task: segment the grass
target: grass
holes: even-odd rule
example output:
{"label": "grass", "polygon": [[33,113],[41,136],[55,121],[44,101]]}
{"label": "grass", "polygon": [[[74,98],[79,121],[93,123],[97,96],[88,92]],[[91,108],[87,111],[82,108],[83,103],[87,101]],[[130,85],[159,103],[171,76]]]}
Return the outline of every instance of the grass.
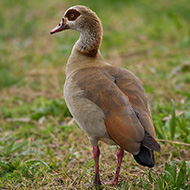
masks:
{"label": "grass", "polygon": [[[119,187],[105,187],[105,189],[158,189],[162,190],[179,189],[190,189],[190,146],[190,79],[189,75],[190,67],[190,6],[187,0],[166,1],[162,0],[153,3],[149,0],[93,1],[85,0],[81,1],[77,0],[53,1],[47,0],[35,1],[0,1],[0,91],[0,188],[5,189],[87,189],[83,184],[92,183],[94,176],[94,165],[90,143],[85,135],[73,120],[62,97],[62,89],[65,78],[64,72],[66,62],[73,46],[79,34],[67,31],[51,37],[49,32],[60,20],[64,11],[70,6],[77,4],[84,4],[96,11],[102,21],[104,28],[104,36],[101,51],[107,61],[113,65],[125,67],[137,75],[142,82],[148,95],[157,137],[162,147],[161,155],[156,153],[156,166],[152,170],[137,165],[131,155],[126,153],[122,164]],[[115,172],[117,148],[100,143],[101,152],[100,165],[101,177],[103,181],[111,180]]]}

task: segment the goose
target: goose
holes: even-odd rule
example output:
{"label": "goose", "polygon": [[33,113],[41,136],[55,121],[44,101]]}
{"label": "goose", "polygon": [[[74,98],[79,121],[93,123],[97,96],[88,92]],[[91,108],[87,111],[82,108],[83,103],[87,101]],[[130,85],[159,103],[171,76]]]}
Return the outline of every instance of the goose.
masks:
{"label": "goose", "polygon": [[66,10],[63,17],[58,25],[51,30],[50,34],[54,34],[61,31],[70,29],[78,31],[80,34],[79,38],[73,47],[70,57],[68,59],[66,67],[66,78],[63,92],[66,103],[72,115],[82,130],[86,133],[93,148],[93,156],[95,164],[95,176],[93,186],[99,186],[102,184],[99,172],[99,160],[100,150],[97,142],[102,141],[109,145],[118,145],[119,149],[117,153],[117,165],[115,175],[110,185],[118,185],[118,181],[121,163],[124,155],[124,151],[131,153],[138,164],[149,167],[155,166],[154,151],[160,152],[161,148],[155,139],[155,132],[149,107],[147,96],[141,83],[137,77],[131,72],[123,68],[113,66],[106,62],[101,54],[99,49],[101,44],[103,33],[102,24],[98,16],[88,7],[81,5],[77,5],[71,7]]}

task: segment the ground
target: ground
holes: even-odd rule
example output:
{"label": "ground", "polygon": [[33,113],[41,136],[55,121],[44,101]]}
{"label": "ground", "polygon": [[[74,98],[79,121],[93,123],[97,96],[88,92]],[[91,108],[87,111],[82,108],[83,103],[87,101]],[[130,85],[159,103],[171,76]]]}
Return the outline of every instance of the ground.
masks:
{"label": "ground", "polygon": [[[101,51],[106,60],[111,64],[129,69],[140,79],[148,95],[156,132],[156,137],[162,148],[161,154],[155,153],[156,165],[152,170],[138,165],[130,154],[126,153],[122,165],[118,187],[105,186],[104,189],[188,189],[190,184],[190,90],[190,5],[188,0],[177,0],[173,1],[165,0],[154,2],[147,0],[93,1],[85,0],[81,1],[77,0],[54,1],[48,0],[34,1],[11,0],[0,2],[0,114],[0,189],[88,189],[84,184],[93,182],[94,174],[94,164],[92,156],[92,148],[86,136],[73,120],[63,99],[62,90],[65,78],[65,67],[72,48],[79,35],[76,31],[66,31],[53,36],[49,35],[50,30],[60,21],[65,10],[69,7],[76,4],[83,4],[88,6],[96,12],[102,21],[104,29],[104,34]],[[102,181],[111,180],[115,172],[117,147],[100,144],[101,155],[100,160],[100,172]]]}

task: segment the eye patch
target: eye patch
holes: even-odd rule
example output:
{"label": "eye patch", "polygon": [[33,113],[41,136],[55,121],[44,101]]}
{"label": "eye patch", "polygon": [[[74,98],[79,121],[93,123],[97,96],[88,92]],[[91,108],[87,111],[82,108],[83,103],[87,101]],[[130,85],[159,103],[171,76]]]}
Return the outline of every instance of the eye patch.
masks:
{"label": "eye patch", "polygon": [[65,16],[66,17],[67,17],[69,21],[73,21],[77,19],[80,15],[80,14],[77,10],[73,9],[69,9],[71,10],[68,10]]}

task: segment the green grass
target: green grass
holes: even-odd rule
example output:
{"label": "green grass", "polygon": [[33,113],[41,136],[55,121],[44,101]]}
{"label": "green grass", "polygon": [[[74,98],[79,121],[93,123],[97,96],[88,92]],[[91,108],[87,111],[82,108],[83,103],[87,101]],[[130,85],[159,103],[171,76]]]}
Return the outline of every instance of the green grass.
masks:
{"label": "green grass", "polygon": [[152,177],[150,170],[147,176],[149,183],[147,183],[144,177],[144,175],[142,179],[143,188],[146,189],[155,189],[162,190],[166,189],[170,190],[179,189],[188,189],[189,187],[187,183],[187,180],[189,180],[187,174],[188,174],[190,169],[187,165],[185,161],[183,161],[182,160],[181,165],[177,170],[177,167],[178,163],[174,162],[173,162],[170,164],[166,163],[165,166],[164,173],[159,174],[154,180]]}
{"label": "green grass", "polygon": [[[190,5],[187,0],[165,1],[164,0],[153,2],[149,0],[122,0],[118,1],[102,0],[93,1],[85,0],[81,1],[77,0],[53,1],[47,0],[35,1],[8,0],[10,1],[0,1],[0,118],[0,188],[9,189],[87,189],[83,184],[92,183],[94,176],[94,164],[91,145],[84,133],[73,120],[62,97],[62,90],[65,77],[65,66],[73,45],[79,36],[78,32],[68,31],[50,37],[49,32],[60,20],[65,10],[69,7],[76,4],[84,4],[95,10],[102,21],[104,29],[104,36],[101,48],[101,52],[109,63],[129,69],[138,76],[147,92],[152,112],[152,116],[156,131],[156,136],[162,147],[162,154],[155,154],[156,166],[152,170],[137,165],[131,155],[126,153],[122,164],[119,187],[105,187],[105,189],[154,189],[167,190],[190,189],[190,95],[189,91],[190,87],[190,19]],[[101,152],[100,163],[100,173],[103,181],[111,180],[115,172],[117,148],[100,143]]]}

